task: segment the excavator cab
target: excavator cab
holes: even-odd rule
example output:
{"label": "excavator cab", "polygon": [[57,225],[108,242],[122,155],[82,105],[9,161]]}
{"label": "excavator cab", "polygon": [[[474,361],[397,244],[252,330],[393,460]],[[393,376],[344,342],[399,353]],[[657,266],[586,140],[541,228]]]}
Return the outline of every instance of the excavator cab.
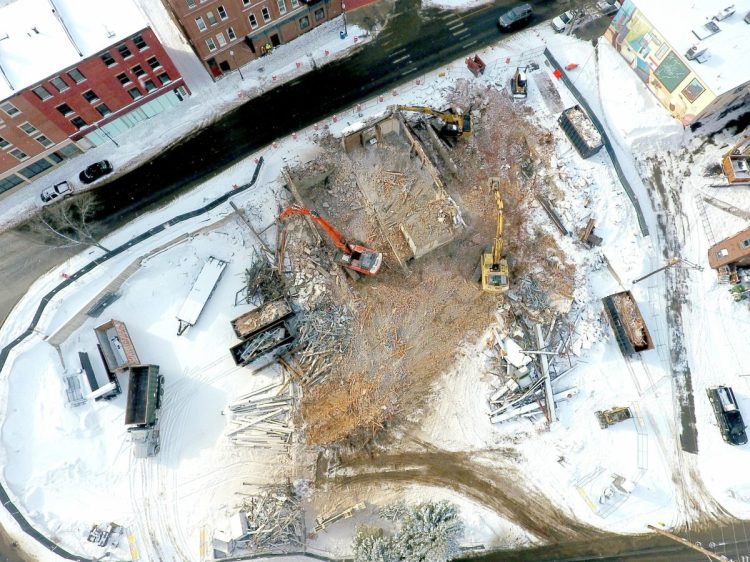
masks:
{"label": "excavator cab", "polygon": [[381,253],[370,250],[362,246],[349,244],[348,247],[351,253],[348,254],[342,251],[336,252],[335,261],[345,268],[353,270],[361,274],[371,276],[377,274],[382,264],[383,257]]}

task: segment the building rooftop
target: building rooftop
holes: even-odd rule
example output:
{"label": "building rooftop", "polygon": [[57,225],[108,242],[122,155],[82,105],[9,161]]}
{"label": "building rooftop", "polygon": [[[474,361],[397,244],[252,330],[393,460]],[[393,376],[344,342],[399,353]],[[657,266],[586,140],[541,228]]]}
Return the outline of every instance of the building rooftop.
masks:
{"label": "building rooftop", "polygon": [[148,22],[131,0],[16,0],[10,3],[0,0],[0,100],[6,99],[26,88],[57,73],[147,27]]}
{"label": "building rooftop", "polygon": [[[700,49],[707,48],[707,58],[704,63],[697,60],[687,61],[692,71],[699,76],[709,89],[718,95],[750,81],[750,26],[743,21],[744,16],[750,11],[750,0],[657,0],[633,0],[634,4],[664,38],[684,60],[686,52],[694,45],[698,45]],[[714,16],[721,17],[721,12],[730,7],[736,11],[725,19],[713,20]]]}

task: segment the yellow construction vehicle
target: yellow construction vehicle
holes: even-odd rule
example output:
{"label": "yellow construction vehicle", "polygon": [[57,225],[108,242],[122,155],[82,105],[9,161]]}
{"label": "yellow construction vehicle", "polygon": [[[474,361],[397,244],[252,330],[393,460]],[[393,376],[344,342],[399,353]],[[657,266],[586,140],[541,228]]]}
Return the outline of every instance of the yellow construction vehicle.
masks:
{"label": "yellow construction vehicle", "polygon": [[418,112],[432,116],[442,120],[444,124],[440,132],[442,136],[457,138],[467,138],[473,135],[473,122],[470,114],[465,114],[453,109],[446,111],[440,111],[424,106],[404,106],[400,105],[395,108],[402,111]]}
{"label": "yellow construction vehicle", "polygon": [[497,213],[496,234],[494,244],[486,248],[481,257],[480,262],[482,289],[487,292],[494,293],[504,293],[508,291],[509,287],[509,269],[507,260],[502,257],[503,245],[503,238],[504,218],[503,211],[504,205],[500,193],[500,178],[490,178],[490,186],[493,190],[497,207]]}

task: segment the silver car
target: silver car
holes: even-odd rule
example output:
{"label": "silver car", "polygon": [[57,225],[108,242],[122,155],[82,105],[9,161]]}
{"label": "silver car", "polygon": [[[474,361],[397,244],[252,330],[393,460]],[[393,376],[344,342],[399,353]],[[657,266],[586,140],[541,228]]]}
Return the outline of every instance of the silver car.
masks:
{"label": "silver car", "polygon": [[72,189],[67,181],[63,181],[45,189],[41,194],[40,197],[43,203],[48,203],[58,198],[72,195]]}

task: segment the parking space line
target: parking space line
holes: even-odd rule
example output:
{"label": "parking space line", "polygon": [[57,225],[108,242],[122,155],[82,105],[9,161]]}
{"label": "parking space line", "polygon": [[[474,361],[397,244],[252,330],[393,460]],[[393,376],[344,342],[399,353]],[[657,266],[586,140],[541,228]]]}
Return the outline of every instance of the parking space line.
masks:
{"label": "parking space line", "polygon": [[395,50],[387,56],[393,56],[406,51],[406,49],[407,48],[403,47]]}
{"label": "parking space line", "polygon": [[462,35],[469,34],[472,32],[468,29],[466,28],[459,31],[453,33],[454,36],[458,37]]}
{"label": "parking space line", "polygon": [[470,42],[463,45],[462,47],[465,48],[470,46],[478,42],[478,40],[474,40]]}
{"label": "parking space line", "polygon": [[456,28],[464,26],[464,23],[462,22],[458,22],[458,23],[448,27],[449,30],[452,30]]}
{"label": "parking space line", "polygon": [[406,75],[414,72],[418,70],[417,69],[416,67],[413,67],[401,73],[401,76],[405,76]]}
{"label": "parking space line", "polygon": [[392,61],[394,64],[399,62],[410,58],[410,55],[407,54],[399,58]]}

